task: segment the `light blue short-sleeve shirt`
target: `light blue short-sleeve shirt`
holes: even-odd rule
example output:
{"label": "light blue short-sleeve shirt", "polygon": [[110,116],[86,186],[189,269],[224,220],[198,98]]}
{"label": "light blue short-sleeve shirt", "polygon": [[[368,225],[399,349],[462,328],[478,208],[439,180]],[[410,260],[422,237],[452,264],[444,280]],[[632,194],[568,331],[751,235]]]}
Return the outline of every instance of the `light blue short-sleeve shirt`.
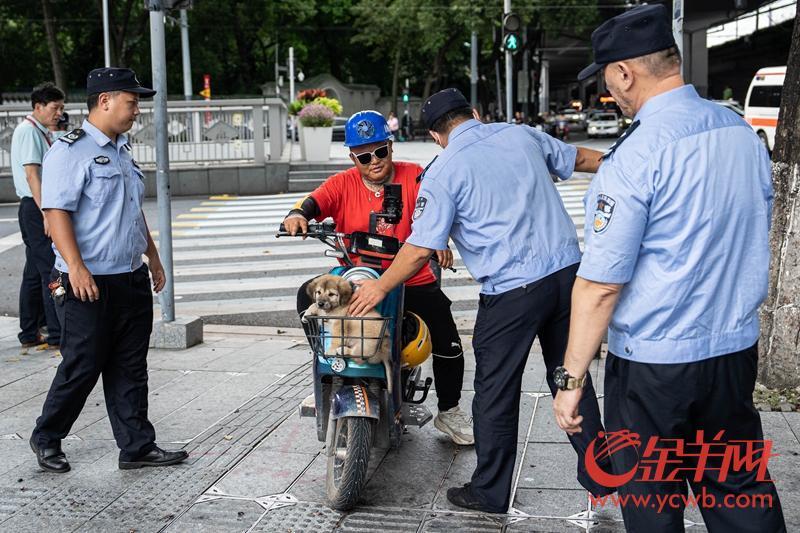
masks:
{"label": "light blue short-sleeve shirt", "polygon": [[49,130],[33,117],[29,115],[14,129],[11,146],[11,165],[14,185],[18,198],[32,197],[32,192],[27,181],[25,165],[42,165],[43,158],[49,147],[52,140]]}
{"label": "light blue short-sleeve shirt", "polygon": [[752,130],[737,114],[700,97],[692,86],[687,85],[649,99],[636,116],[639,125],[602,164],[586,196],[585,249],[578,276],[596,282],[624,284],[609,329],[609,350],[620,357],[646,363],[686,363],[739,351],[753,345],[759,337],[758,309],[768,290],[769,230],[773,196],[769,155]]}
{"label": "light blue short-sleeve shirt", "polygon": [[532,282],[580,261],[580,254],[575,227],[564,206],[552,180],[551,173],[567,180],[573,173],[577,149],[529,127],[506,124],[483,124],[475,120],[468,120],[451,131],[447,146],[425,171],[418,196],[409,244],[432,249],[444,249],[450,237],[454,241],[469,272],[482,285],[481,292],[485,294],[499,294]]}
{"label": "light blue short-sleeve shirt", "polygon": [[[44,157],[42,180],[42,209],[58,209],[70,212],[79,249],[84,262],[93,275],[117,274],[134,271],[143,264],[142,256],[147,248],[147,231],[142,209],[144,193],[144,176],[133,158],[125,135],[119,135],[116,144],[86,119],[81,127],[85,134],[76,137],[75,132],[62,136]],[[68,272],[67,265],[54,245],[56,258],[55,267],[62,272]]]}

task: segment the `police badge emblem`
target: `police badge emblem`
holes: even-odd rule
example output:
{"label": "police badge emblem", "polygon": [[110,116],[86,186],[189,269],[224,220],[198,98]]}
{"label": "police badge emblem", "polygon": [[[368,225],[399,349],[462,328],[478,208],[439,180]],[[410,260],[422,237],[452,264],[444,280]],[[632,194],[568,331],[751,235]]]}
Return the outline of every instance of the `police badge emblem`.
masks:
{"label": "police badge emblem", "polygon": [[422,214],[428,201],[427,198],[421,196],[417,198],[414,211],[412,216],[412,220],[418,219]]}
{"label": "police badge emblem", "polygon": [[594,221],[593,225],[594,233],[598,234],[603,232],[608,226],[614,211],[616,201],[609,196],[602,194],[598,194],[597,199],[597,203],[594,216]]}
{"label": "police badge emblem", "polygon": [[94,158],[94,162],[100,165],[104,165],[109,163],[111,159],[106,156],[101,155]]}

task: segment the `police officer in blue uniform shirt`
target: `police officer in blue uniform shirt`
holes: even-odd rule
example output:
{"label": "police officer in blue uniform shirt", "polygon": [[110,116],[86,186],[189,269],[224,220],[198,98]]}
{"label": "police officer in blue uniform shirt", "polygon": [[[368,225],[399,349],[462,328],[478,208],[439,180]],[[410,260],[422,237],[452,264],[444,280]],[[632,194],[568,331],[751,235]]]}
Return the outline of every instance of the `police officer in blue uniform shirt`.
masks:
{"label": "police officer in blue uniform shirt", "polygon": [[[476,361],[473,410],[477,467],[469,484],[448,490],[448,500],[458,506],[499,514],[508,510],[517,445],[520,392],[523,372],[534,339],[538,336],[546,367],[551,371],[562,364],[567,338],[571,289],[581,254],[574,226],[553,184],[551,173],[565,180],[575,171],[596,171],[601,153],[568,145],[529,127],[506,124],[481,124],[463,96],[457,89],[447,89],[432,96],[423,107],[423,117],[432,136],[445,150],[426,169],[416,203],[412,232],[391,266],[380,279],[365,283],[356,291],[350,311],[359,314],[372,307],[428,260],[434,250],[445,248],[452,237],[470,274],[482,285],[473,342]],[[589,442],[588,434],[577,434],[570,439],[578,455],[578,480],[586,489],[598,496],[611,492],[588,477],[582,457]],[[591,381],[587,380],[587,392],[581,405],[594,432],[602,430],[599,409]],[[547,380],[554,394],[556,390],[551,378]]]}
{"label": "police officer in blue uniform shirt", "polygon": [[[165,451],[156,446],[154,427],[148,419],[147,354],[153,318],[153,299],[147,267],[152,275],[152,289],[158,292],[164,287],[165,274],[142,212],[144,176],[133,158],[126,134],[139,114],[138,97],[152,97],[156,91],[142,87],[131,69],[104,68],[91,71],[87,80],[89,116],[80,127],[59,138],[44,158],[42,182],[42,206],[50,226],[56,259],[51,288],[63,328],[61,350],[62,358],[29,442],[42,470],[59,473],[71,470],[60,444],[78,417],[87,398],[102,373],[106,406],[119,452],[119,469],[173,465],[186,459],[186,451]],[[149,262],[144,265],[142,255],[146,254]]]}
{"label": "police officer in blue uniform shirt", "polygon": [[[626,115],[635,117],[628,134],[607,154],[586,198],[585,249],[574,290],[569,342],[564,364],[555,374],[560,386],[554,405],[557,422],[564,430],[597,436],[587,421],[581,398],[591,391],[579,385],[608,326],[609,350],[605,373],[605,422],[608,433],[628,430],[638,435],[644,448],[651,438],[684,440],[686,453],[699,454],[697,431],[704,431],[703,441],[710,442],[723,430],[722,442],[737,447],[740,457],[748,457],[746,445],[731,441],[763,441],[761,422],[752,400],[758,362],[759,306],[768,292],[769,230],[773,196],[769,156],[750,127],[735,114],[699,97],[693,86],[684,84],[666,9],[659,5],[639,7],[605,22],[592,35],[596,62],[579,74],[581,80],[593,74],[604,75],[606,85]],[[732,465],[727,476],[721,475],[723,449],[716,448],[705,466],[672,453],[663,480],[676,468],[683,468],[675,481],[643,481],[640,471],[618,490],[622,495],[661,497],[680,504],[689,484],[694,495],[711,494],[718,505],[700,506],[708,531],[765,532],[786,531],[775,484],[757,481],[757,472]],[[648,505],[621,507],[626,530],[646,533],[684,531],[684,508],[670,504],[659,510]],[[612,454],[613,474],[622,475],[637,468],[638,458],[634,447]],[[730,495],[766,496],[768,504],[727,508],[724,498]],[[660,447],[676,447],[664,441]],[[702,479],[693,478],[699,469]]]}

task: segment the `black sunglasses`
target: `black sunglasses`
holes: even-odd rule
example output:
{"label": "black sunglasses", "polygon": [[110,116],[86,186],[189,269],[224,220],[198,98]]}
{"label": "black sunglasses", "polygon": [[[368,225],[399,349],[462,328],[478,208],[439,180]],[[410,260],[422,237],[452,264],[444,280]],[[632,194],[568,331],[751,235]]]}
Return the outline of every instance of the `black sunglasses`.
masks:
{"label": "black sunglasses", "polygon": [[388,156],[389,152],[389,148],[388,143],[378,148],[372,152],[367,152],[356,154],[351,152],[353,156],[357,159],[360,164],[364,165],[368,165],[372,160],[373,155],[378,159],[384,159]]}

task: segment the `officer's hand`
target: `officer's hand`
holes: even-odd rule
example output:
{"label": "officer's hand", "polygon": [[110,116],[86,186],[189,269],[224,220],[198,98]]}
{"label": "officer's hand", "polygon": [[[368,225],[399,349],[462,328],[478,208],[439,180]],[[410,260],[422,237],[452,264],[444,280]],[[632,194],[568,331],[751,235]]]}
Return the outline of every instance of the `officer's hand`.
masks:
{"label": "officer's hand", "polygon": [[386,292],[382,289],[378,280],[362,280],[354,282],[358,287],[351,300],[347,315],[354,316],[363,316],[380,303],[386,296]]}
{"label": "officer's hand", "polygon": [[166,281],[166,277],[164,269],[159,257],[157,255],[149,258],[148,265],[151,275],[153,287],[153,291],[156,293],[160,293],[164,286]]}
{"label": "officer's hand", "polygon": [[556,421],[560,428],[571,435],[582,432],[580,425],[584,418],[578,414],[578,406],[582,396],[583,388],[568,391],[558,390],[554,400],[553,405]]}
{"label": "officer's hand", "polygon": [[74,268],[70,267],[69,278],[69,282],[72,288],[75,297],[84,302],[88,301],[93,302],[99,300],[100,296],[99,290],[91,274],[84,264]]}
{"label": "officer's hand", "polygon": [[284,219],[284,226],[286,230],[290,235],[294,236],[301,233],[303,235],[302,239],[304,240],[307,238],[306,234],[308,230],[308,221],[303,216],[297,215],[293,215]]}
{"label": "officer's hand", "polygon": [[435,251],[438,263],[443,270],[451,268],[454,262],[453,253],[449,248],[445,250],[437,250]]}

